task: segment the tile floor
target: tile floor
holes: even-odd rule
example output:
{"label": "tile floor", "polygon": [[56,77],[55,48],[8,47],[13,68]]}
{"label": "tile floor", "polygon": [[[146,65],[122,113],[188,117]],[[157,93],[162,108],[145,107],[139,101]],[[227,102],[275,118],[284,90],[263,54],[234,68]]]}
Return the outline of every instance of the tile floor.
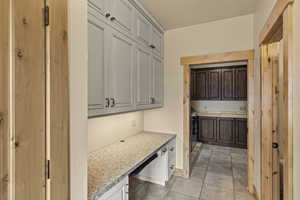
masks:
{"label": "tile floor", "polygon": [[165,187],[158,185],[137,180],[133,181],[135,182],[134,187],[131,187],[130,194],[130,200],[255,200],[247,191],[246,184],[247,186],[247,157],[246,150],[210,145],[202,145],[198,158],[194,160],[192,173],[190,179],[186,179],[179,177],[173,177]]}

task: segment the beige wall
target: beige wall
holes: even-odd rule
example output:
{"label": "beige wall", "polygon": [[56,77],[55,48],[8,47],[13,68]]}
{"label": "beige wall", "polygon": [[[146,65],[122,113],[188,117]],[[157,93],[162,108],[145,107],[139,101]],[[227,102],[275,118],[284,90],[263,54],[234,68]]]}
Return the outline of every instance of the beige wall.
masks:
{"label": "beige wall", "polygon": [[253,14],[219,21],[167,31],[165,35],[165,105],[162,109],[145,112],[144,123],[145,130],[158,131],[177,134],[177,168],[182,168],[183,166],[182,160],[183,156],[183,144],[182,140],[183,136],[183,106],[182,102],[183,96],[183,67],[180,66],[180,58],[186,56],[200,55],[214,53],[218,53],[243,50],[248,50],[253,48]]}
{"label": "beige wall", "polygon": [[294,132],[294,199],[296,200],[300,199],[300,189],[299,191],[300,185],[300,155],[299,157],[300,149],[300,144],[299,146],[300,138],[300,131],[299,133],[300,127],[300,78],[299,80],[300,72],[300,1],[296,0],[294,4],[294,35],[295,39],[294,43],[295,47],[294,60],[295,66],[293,71],[294,77],[294,90],[293,88],[294,94],[294,123],[293,121],[294,128],[293,126]]}
{"label": "beige wall", "polygon": [[89,152],[93,151],[97,149],[113,143],[119,140],[138,133],[144,130],[144,112],[135,112],[133,113],[122,114],[116,115],[103,117],[91,119],[88,120],[88,140]]}
{"label": "beige wall", "polygon": [[77,0],[72,0],[69,6],[69,51],[70,73],[70,165],[71,167],[70,172],[71,184],[70,191],[72,200],[87,200],[87,154],[88,150],[87,129],[87,29],[84,27],[87,27],[87,1]]}

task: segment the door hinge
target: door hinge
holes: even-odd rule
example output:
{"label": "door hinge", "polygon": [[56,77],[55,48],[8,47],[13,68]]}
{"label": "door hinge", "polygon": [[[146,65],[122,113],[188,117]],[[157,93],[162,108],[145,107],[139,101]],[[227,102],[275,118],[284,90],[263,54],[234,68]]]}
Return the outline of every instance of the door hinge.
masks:
{"label": "door hinge", "polygon": [[49,14],[50,16],[49,9],[50,9],[49,6],[46,6],[44,9],[44,23],[46,27],[50,25],[50,17]]}
{"label": "door hinge", "polygon": [[50,178],[50,160],[47,160],[46,163],[46,170],[45,171],[46,175],[46,179],[49,180]]}

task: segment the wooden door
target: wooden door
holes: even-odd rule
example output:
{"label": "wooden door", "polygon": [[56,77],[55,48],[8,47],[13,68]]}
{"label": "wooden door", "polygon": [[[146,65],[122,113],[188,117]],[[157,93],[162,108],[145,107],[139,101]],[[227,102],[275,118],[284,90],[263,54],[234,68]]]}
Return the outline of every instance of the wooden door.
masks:
{"label": "wooden door", "polygon": [[133,108],[134,104],[134,92],[133,88],[134,72],[134,42],[126,36],[115,30],[111,29],[110,39],[111,45],[110,43],[109,64],[109,73],[110,81],[109,79],[110,106],[112,110],[111,112],[124,112],[129,110]]}
{"label": "wooden door", "polygon": [[199,137],[200,142],[216,142],[217,140],[217,118],[207,117],[199,117]]}
{"label": "wooden door", "polygon": [[103,22],[97,18],[92,15],[88,15],[88,107],[89,117],[100,115],[108,112],[109,102],[107,91],[108,89],[107,76],[108,78],[107,67],[107,53],[106,49],[108,45],[107,43],[108,39],[107,34],[108,36],[108,26]]}
{"label": "wooden door", "polygon": [[247,100],[247,92],[248,94],[247,85],[247,68],[246,66],[244,67],[240,67],[235,69],[235,99],[238,100]]}
{"label": "wooden door", "polygon": [[221,100],[221,74],[219,69],[214,69],[216,70],[208,70],[208,99],[211,100]]}
{"label": "wooden door", "polygon": [[109,4],[109,8],[111,16],[110,18],[111,22],[117,25],[123,30],[131,34],[133,34],[134,16],[134,8],[129,1],[125,0],[108,0]]}
{"label": "wooden door", "polygon": [[150,83],[152,83],[151,78],[151,69],[152,65],[151,60],[151,54],[147,48],[140,46],[138,46],[136,50],[136,99],[136,103],[137,107],[144,107],[149,105],[150,103],[150,97],[152,93],[151,91],[152,87],[151,87]]}
{"label": "wooden door", "polygon": [[88,0],[91,5],[97,9],[98,13],[100,13],[100,14],[104,15],[108,12],[107,7],[107,0]]}
{"label": "wooden door", "polygon": [[208,71],[204,70],[197,70],[196,73],[195,90],[195,99],[193,100],[207,100],[208,98]]}
{"label": "wooden door", "polygon": [[235,70],[232,68],[228,68],[230,69],[223,69],[221,70],[222,76],[222,100],[234,100],[235,98],[234,90],[235,90],[234,86],[235,86],[234,82],[235,76]]}
{"label": "wooden door", "polygon": [[232,118],[218,118],[218,136],[217,141],[219,144],[226,145],[233,145],[234,143],[234,119]]}
{"label": "wooden door", "polygon": [[15,156],[15,200],[44,200],[46,197],[46,170],[46,116],[46,56],[46,45],[45,30],[43,11],[45,5],[45,1],[31,1],[17,1],[14,5],[14,12],[15,46],[16,54],[14,59],[15,63],[15,91],[14,95],[15,101],[15,140],[14,144]]}
{"label": "wooden door", "polygon": [[236,119],[235,122],[235,145],[236,145],[243,148],[247,148],[247,141],[248,132],[247,123],[247,119]]}
{"label": "wooden door", "polygon": [[146,17],[141,14],[142,13],[136,12],[136,18],[135,27],[136,35],[140,42],[142,42],[145,46],[149,47],[150,43],[151,43],[151,39],[152,25],[146,18]]}
{"label": "wooden door", "polygon": [[152,85],[151,83],[152,88],[151,103],[162,107],[164,99],[163,93],[164,95],[164,70],[162,60],[158,57],[153,55],[152,58],[152,73],[151,71],[152,77]]}

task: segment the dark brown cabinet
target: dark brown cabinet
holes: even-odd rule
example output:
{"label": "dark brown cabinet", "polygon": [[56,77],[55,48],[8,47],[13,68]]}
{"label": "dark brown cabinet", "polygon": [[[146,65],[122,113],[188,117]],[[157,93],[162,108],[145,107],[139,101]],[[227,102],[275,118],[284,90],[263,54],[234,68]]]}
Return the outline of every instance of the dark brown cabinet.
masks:
{"label": "dark brown cabinet", "polygon": [[247,148],[247,119],[224,118],[206,117],[199,117],[198,134],[198,139],[200,142],[234,147]]}
{"label": "dark brown cabinet", "polygon": [[238,100],[247,100],[247,68],[243,67],[240,67],[235,69],[235,98]]}
{"label": "dark brown cabinet", "polygon": [[208,99],[211,100],[221,100],[221,81],[221,74],[219,69],[216,69],[212,70],[208,70]]}
{"label": "dark brown cabinet", "polygon": [[191,99],[194,100],[247,100],[247,66],[235,67],[230,67],[214,69],[200,69],[192,70],[191,75]]}
{"label": "dark brown cabinet", "polygon": [[199,135],[198,137],[200,141],[215,142],[217,141],[217,118],[207,117],[199,117]]}

